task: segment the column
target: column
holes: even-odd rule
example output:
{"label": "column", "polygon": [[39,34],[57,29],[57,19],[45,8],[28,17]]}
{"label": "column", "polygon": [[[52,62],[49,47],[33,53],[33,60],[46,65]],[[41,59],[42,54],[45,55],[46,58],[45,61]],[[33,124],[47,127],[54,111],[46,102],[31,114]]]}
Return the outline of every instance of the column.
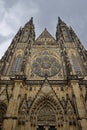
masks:
{"label": "column", "polygon": [[71,83],[71,85],[73,92],[75,96],[76,103],[79,116],[82,129],[83,130],[87,130],[87,119],[84,118],[87,118],[86,116],[86,112],[84,104],[81,98],[81,91],[79,85],[78,81],[79,82],[78,80],[72,80]]}
{"label": "column", "polygon": [[45,126],[45,130],[48,130],[49,129],[48,126]]}
{"label": "column", "polygon": [[17,81],[15,81],[15,83],[12,97],[9,102],[8,109],[7,107],[6,119],[4,120],[3,127],[4,130],[15,130],[16,129],[17,119],[18,114],[19,100],[20,102],[19,96],[20,90],[21,82]]}
{"label": "column", "polygon": [[31,125],[29,120],[26,124],[26,130],[31,130]]}
{"label": "column", "polygon": [[33,125],[32,124],[31,130],[35,130],[35,126]]}
{"label": "column", "polygon": [[83,119],[80,121],[81,123],[82,130],[87,130],[87,119]]}

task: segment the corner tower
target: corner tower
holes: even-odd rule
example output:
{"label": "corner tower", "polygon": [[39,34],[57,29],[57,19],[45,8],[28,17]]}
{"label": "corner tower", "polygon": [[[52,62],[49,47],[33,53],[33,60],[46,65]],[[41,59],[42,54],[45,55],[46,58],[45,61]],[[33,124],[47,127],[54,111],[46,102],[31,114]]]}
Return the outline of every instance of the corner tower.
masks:
{"label": "corner tower", "polygon": [[31,44],[33,44],[35,40],[35,33],[34,29],[33,18],[31,18],[29,22],[26,23],[24,27],[19,29],[19,30],[15,36],[11,44],[8,49],[4,55],[1,60],[1,64],[0,64],[1,66],[0,71],[2,75],[9,76],[22,73],[25,73],[26,65],[27,58],[30,52],[31,46]]}
{"label": "corner tower", "polygon": [[[63,55],[64,53],[66,68],[67,72],[67,76],[72,75],[79,75],[77,76],[87,75],[87,71],[86,66],[87,65],[86,60],[86,51],[81,43],[79,39],[71,27],[68,27],[59,17],[58,20],[56,35],[56,39],[59,43],[62,50]],[[83,53],[84,51],[84,55]],[[67,69],[68,67],[68,71]]]}

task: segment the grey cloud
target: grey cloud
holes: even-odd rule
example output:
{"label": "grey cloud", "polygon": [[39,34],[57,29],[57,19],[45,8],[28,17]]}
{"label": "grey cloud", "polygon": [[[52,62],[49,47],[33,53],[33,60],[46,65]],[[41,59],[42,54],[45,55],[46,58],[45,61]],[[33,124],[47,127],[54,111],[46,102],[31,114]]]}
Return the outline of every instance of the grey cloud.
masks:
{"label": "grey cloud", "polygon": [[[86,34],[87,30],[86,25],[87,27],[87,14],[86,16],[87,9],[86,4],[87,6],[87,1],[85,0],[84,1],[80,0],[1,0],[0,3],[0,24],[2,31],[0,31],[0,33],[2,36],[1,40],[2,42],[6,40],[5,35],[6,37],[10,34],[14,34],[15,35],[20,26],[23,26],[33,15],[34,19],[35,28],[37,36],[42,32],[45,27],[47,27],[48,31],[54,36],[55,36],[56,27],[57,23],[57,17],[60,16],[69,26],[73,26],[72,27],[79,37],[83,43],[86,48],[87,48],[86,42],[87,40]],[[11,38],[10,36],[9,39]]]}
{"label": "grey cloud", "polygon": [[7,37],[0,35],[0,43],[1,43],[7,40]]}
{"label": "grey cloud", "polygon": [[0,43],[1,45],[4,41],[5,42],[10,39],[14,37],[14,34],[11,34],[7,36],[0,35]]}

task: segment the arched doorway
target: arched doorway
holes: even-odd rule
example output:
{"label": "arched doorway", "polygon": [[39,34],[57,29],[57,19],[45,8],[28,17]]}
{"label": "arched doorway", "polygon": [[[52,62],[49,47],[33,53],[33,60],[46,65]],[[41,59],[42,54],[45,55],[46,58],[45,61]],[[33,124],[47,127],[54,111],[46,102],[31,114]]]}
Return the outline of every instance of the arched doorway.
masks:
{"label": "arched doorway", "polygon": [[56,130],[58,123],[57,125],[58,121],[57,123],[58,119],[58,115],[59,117],[58,113],[61,112],[60,114],[61,114],[63,118],[63,110],[61,108],[60,103],[56,102],[57,101],[52,98],[53,97],[48,96],[44,96],[46,97],[41,97],[40,99],[36,101],[34,105],[32,105],[32,107],[30,111],[30,118],[31,126],[34,126],[35,128],[35,130]]}
{"label": "arched doorway", "polygon": [[44,105],[42,106],[41,107],[37,112],[37,125],[45,125],[43,126],[50,125],[56,125],[56,117],[55,112],[51,105],[46,102],[47,103],[42,104]]}

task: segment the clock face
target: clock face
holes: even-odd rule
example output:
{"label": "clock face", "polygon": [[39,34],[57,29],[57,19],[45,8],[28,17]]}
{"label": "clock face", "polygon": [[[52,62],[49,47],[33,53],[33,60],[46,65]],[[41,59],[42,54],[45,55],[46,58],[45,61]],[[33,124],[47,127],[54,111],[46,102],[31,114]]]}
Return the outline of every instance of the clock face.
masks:
{"label": "clock face", "polygon": [[33,73],[34,73],[39,76],[44,77],[45,76],[50,77],[55,75],[59,72],[60,68],[60,65],[57,59],[54,57],[50,55],[42,55],[38,57],[33,61],[32,68]]}

